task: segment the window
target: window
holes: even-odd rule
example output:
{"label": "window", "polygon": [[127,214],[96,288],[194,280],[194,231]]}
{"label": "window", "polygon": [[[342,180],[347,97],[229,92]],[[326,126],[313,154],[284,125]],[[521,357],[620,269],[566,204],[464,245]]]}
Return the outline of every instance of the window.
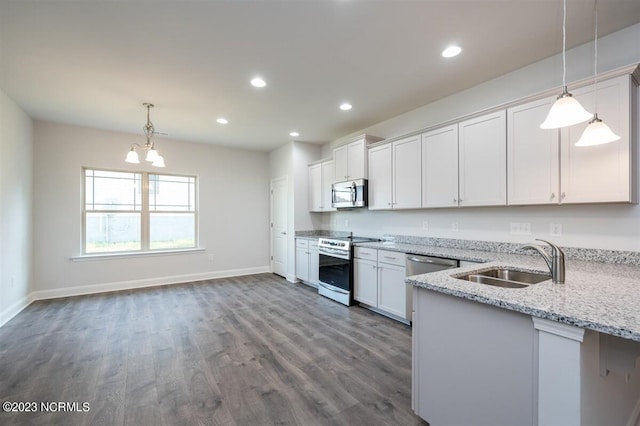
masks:
{"label": "window", "polygon": [[85,199],[84,204],[84,242],[83,253],[87,254],[192,248],[196,247],[196,177],[190,176],[161,175],[142,172],[125,172],[85,169],[84,174]]}

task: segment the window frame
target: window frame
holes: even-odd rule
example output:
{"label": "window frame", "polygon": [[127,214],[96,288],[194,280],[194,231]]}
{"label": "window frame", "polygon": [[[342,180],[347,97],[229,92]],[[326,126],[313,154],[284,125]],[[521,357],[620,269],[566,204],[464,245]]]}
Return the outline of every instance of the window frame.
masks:
{"label": "window frame", "polygon": [[[191,175],[171,173],[159,173],[155,171],[141,171],[88,167],[84,166],[81,171],[82,187],[82,204],[81,211],[82,217],[81,244],[82,256],[86,256],[133,255],[138,255],[146,253],[164,253],[174,251],[194,250],[199,248],[199,179],[197,175]],[[194,243],[193,247],[173,248],[150,248],[150,227],[151,217],[149,185],[150,181],[149,175],[170,176],[184,178],[190,178],[194,180],[194,211],[153,211],[153,213],[194,213]],[[86,171],[93,171],[137,174],[141,175],[141,210],[87,210],[87,178]],[[87,213],[113,213],[131,213],[140,214],[140,250],[105,251],[95,252],[87,252]]]}

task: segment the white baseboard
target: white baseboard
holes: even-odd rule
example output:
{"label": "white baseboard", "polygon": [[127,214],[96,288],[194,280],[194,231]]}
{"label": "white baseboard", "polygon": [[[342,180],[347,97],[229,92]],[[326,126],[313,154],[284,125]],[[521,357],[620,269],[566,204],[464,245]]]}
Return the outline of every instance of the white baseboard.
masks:
{"label": "white baseboard", "polygon": [[0,328],[9,321],[24,309],[34,300],[31,293],[17,301],[13,304],[7,308],[0,312]]}
{"label": "white baseboard", "polygon": [[296,283],[300,281],[295,275],[296,274],[292,274],[288,273],[285,278],[286,278],[287,281],[294,283]]}
{"label": "white baseboard", "polygon": [[34,291],[31,295],[31,300],[40,300],[82,295],[124,290],[167,285],[221,278],[266,273],[270,272],[269,266],[258,267],[191,274],[187,274],[136,280],[97,284],[84,286],[67,287],[58,289]]}

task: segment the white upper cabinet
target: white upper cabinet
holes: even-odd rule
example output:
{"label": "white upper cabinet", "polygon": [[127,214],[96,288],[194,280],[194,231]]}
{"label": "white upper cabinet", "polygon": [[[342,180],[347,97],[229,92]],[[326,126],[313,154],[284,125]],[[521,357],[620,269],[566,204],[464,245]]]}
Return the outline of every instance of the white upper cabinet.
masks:
{"label": "white upper cabinet", "polygon": [[331,160],[321,163],[321,181],[322,203],[323,208],[322,211],[336,211],[337,209],[332,207],[332,186],[334,179],[334,161]]}
{"label": "white upper cabinet", "polygon": [[368,198],[368,210],[392,209],[392,151],[391,144],[386,144],[369,149],[368,155],[369,165]]}
{"label": "white upper cabinet", "polygon": [[334,149],[335,182],[367,178],[366,151],[366,143],[365,139],[360,139],[345,145],[341,146]]}
{"label": "white upper cabinet", "polygon": [[334,160],[334,182],[340,182],[350,180],[363,179],[367,179],[368,175],[367,158],[367,145],[376,142],[383,140],[375,136],[365,135],[361,135],[351,142],[341,146],[334,148],[333,152]]}
{"label": "white upper cabinet", "polygon": [[559,202],[560,195],[559,188],[559,131],[541,129],[540,125],[545,119],[556,98],[550,97],[507,109],[507,159],[508,205],[515,205],[555,204]]}
{"label": "white upper cabinet", "polygon": [[506,205],[506,176],[507,172],[506,159],[506,110],[496,112],[468,120],[459,123],[459,206],[491,206]]}
{"label": "white upper cabinet", "polygon": [[[598,115],[621,139],[615,142],[602,145],[582,147],[574,146],[588,124],[584,123],[563,129],[561,133],[561,203],[636,202],[635,185],[632,179],[635,162],[631,155],[631,138],[633,134],[630,117],[634,110],[630,105],[635,105],[637,91],[635,85],[631,91],[630,75],[625,75],[598,83],[597,108]],[[589,112],[596,111],[596,98],[593,85],[572,91],[574,96]]]}
{"label": "white upper cabinet", "polygon": [[308,169],[309,176],[308,177],[308,207],[310,212],[336,211],[332,208],[331,189],[334,175],[333,164],[333,160],[310,165]]}
{"label": "white upper cabinet", "polygon": [[458,207],[458,124],[449,126],[422,134],[422,207],[426,208],[443,207]]}
{"label": "white upper cabinet", "polygon": [[322,190],[322,164],[315,164],[308,167],[308,210],[312,212],[318,212],[323,211]]}
{"label": "white upper cabinet", "polygon": [[395,209],[404,209],[421,208],[422,195],[421,187],[422,183],[421,174],[421,152],[422,148],[420,135],[419,135],[392,142],[393,156],[393,192],[392,207]]}
{"label": "white upper cabinet", "polygon": [[408,209],[421,207],[421,143],[420,136],[414,136],[369,149],[369,210],[386,209]]}

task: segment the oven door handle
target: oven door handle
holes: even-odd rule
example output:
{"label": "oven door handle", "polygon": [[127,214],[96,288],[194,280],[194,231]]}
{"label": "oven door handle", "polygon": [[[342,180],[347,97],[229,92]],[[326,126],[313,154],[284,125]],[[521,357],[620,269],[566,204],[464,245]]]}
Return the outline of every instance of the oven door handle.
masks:
{"label": "oven door handle", "polygon": [[331,291],[347,295],[349,294],[349,292],[333,287],[335,288],[326,287],[328,286],[322,283],[323,282],[318,282],[318,285],[330,291]]}
{"label": "oven door handle", "polygon": [[319,254],[322,254],[333,257],[338,257],[344,259],[349,259],[349,256],[347,252],[346,255],[344,250],[335,249],[327,248],[322,247],[324,248],[319,249]]}

